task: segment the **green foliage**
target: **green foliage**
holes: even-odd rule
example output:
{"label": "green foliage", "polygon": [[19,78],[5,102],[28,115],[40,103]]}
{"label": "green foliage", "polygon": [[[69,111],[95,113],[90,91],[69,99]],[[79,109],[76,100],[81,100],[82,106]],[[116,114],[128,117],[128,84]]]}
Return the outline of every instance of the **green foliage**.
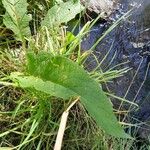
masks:
{"label": "green foliage", "polygon": [[26,0],[2,0],[2,2],[6,11],[5,15],[3,17],[3,22],[7,28],[11,29],[14,33],[17,39],[21,41],[25,40],[24,39],[24,37],[30,36],[31,32],[30,34],[29,22],[31,19],[27,13],[27,8],[28,4],[27,4]]}
{"label": "green foliage", "polygon": [[42,92],[59,98],[68,99],[72,96],[78,96],[75,93],[68,89],[58,84],[56,84],[50,81],[44,81],[41,79],[37,77],[31,76],[26,76],[22,74],[16,72],[15,74],[15,72],[11,74],[10,77],[12,80],[18,82],[19,86],[22,88],[26,88],[36,90],[39,92]]}
{"label": "green foliage", "polygon": [[105,130],[108,134],[118,137],[127,138],[129,138],[129,136],[125,134],[123,130],[119,125],[113,113],[113,110],[111,104],[109,100],[104,93],[97,82],[90,78],[90,76],[80,67],[74,62],[66,58],[59,56],[53,57],[48,53],[40,53],[36,55],[33,53],[28,53],[28,63],[27,65],[29,74],[35,77],[28,76],[30,77],[28,77],[14,76],[18,81],[21,87],[26,88],[26,87],[35,88],[36,90],[44,92],[52,95],[53,96],[61,97],[62,98],[66,98],[69,96],[79,96],[81,100],[81,102],[85,107],[89,113],[95,120],[99,126]]}
{"label": "green foliage", "polygon": [[[53,144],[54,144],[60,121],[60,118],[65,109],[69,106],[71,101],[79,97],[81,103],[77,103],[70,111],[68,122],[68,126],[66,128],[63,148],[70,149],[81,149],[82,147],[86,149],[103,149],[101,145],[103,143],[109,148],[113,138],[106,138],[103,129],[107,133],[116,137],[126,138],[126,140],[131,137],[125,133],[119,124],[113,112],[112,104],[101,88],[99,83],[106,82],[111,79],[121,76],[126,70],[101,72],[96,70],[90,73],[85,71],[82,67],[84,61],[91,52],[90,50],[83,53],[80,46],[82,40],[96,21],[86,23],[84,26],[76,36],[71,32],[66,31],[66,26],[63,25],[72,19],[85,8],[80,5],[78,0],[68,1],[57,0],[57,1],[38,1],[28,0],[29,5],[28,9],[32,14],[35,10],[35,6],[39,8],[35,11],[41,10],[38,16],[41,20],[48,8],[50,8],[46,16],[40,24],[33,15],[33,25],[35,22],[36,33],[32,38],[30,34],[29,24],[30,18],[28,15],[27,8],[28,4],[26,0],[2,0],[4,6],[6,10],[3,20],[5,25],[14,32],[16,39],[22,41],[22,48],[21,46],[17,49],[8,48],[10,55],[12,55],[11,60],[7,59],[0,61],[2,67],[0,74],[1,80],[0,85],[3,84],[1,93],[1,101],[4,101],[2,105],[0,104],[2,119],[2,123],[4,117],[6,124],[2,125],[2,130],[0,136],[3,140],[2,141],[9,141],[10,145],[14,145],[13,149],[53,149]],[[100,40],[116,26],[112,27],[104,35]],[[27,61],[27,70],[23,69]],[[96,42],[91,51],[98,44]],[[43,25],[39,31],[39,25]],[[28,46],[26,43],[26,38],[28,41]],[[1,145],[8,146],[6,143]],[[103,130],[99,130],[100,126]],[[28,53],[24,50],[29,50]],[[114,97],[110,94],[106,94],[108,95]],[[15,141],[14,136],[17,137]],[[39,23],[37,26],[36,21]],[[120,99],[121,101],[126,100]]]}
{"label": "green foliage", "polygon": [[72,1],[64,2],[63,2],[58,5],[53,6],[48,12],[43,21],[42,22],[42,26],[47,26],[48,28],[51,27],[59,25],[62,23],[66,23],[74,18],[75,18],[76,15],[80,13],[80,12],[84,10],[84,7],[80,4],[79,0],[78,2],[74,2],[71,0]]}

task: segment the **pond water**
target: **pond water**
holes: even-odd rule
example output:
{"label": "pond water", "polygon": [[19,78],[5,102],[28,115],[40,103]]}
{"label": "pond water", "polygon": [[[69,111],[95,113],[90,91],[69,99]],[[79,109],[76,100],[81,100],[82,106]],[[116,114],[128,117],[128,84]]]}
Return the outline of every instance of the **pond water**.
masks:
{"label": "pond water", "polygon": [[[107,88],[118,96],[125,98],[128,100],[135,102],[140,105],[138,110],[131,107],[131,115],[132,113],[130,120],[137,123],[146,122],[146,125],[142,125],[139,129],[139,133],[141,137],[146,138],[150,132],[150,128],[147,121],[150,121],[150,69],[149,65],[150,61],[150,0],[120,0],[119,9],[111,16],[111,20],[115,20],[119,17],[124,13],[125,13],[129,10],[134,7],[135,8],[132,13],[130,17],[121,22],[116,28],[103,39],[97,46],[94,53],[100,62],[106,54],[107,56],[101,65],[102,70],[105,71],[112,68],[117,65],[120,64],[116,69],[128,67],[132,69],[122,77],[116,79],[112,82],[107,84]],[[82,49],[85,50],[89,49],[102,34],[108,27],[108,23],[105,24],[97,23],[92,29],[89,36],[83,41],[82,45]],[[93,61],[94,57],[91,56],[87,61],[88,66],[86,68],[91,69],[98,65],[97,64],[96,61]],[[126,109],[128,110],[130,106],[124,104],[120,109]],[[119,107],[120,103],[115,100],[115,107]]]}

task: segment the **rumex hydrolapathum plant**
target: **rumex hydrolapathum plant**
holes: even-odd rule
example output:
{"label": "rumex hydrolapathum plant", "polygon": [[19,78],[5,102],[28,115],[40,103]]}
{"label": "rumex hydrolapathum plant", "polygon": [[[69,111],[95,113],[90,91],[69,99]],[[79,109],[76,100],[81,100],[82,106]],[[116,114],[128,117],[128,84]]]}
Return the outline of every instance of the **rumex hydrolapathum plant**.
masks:
{"label": "rumex hydrolapathum plant", "polygon": [[[61,4],[61,9],[59,9],[59,5],[53,7],[49,12],[44,20],[47,20],[49,17],[48,21],[43,21],[42,24],[41,30],[33,37],[26,35],[22,28],[15,29],[21,26],[15,26],[15,28],[11,28],[5,23],[6,27],[10,28],[16,34],[17,40],[21,40],[24,43],[26,38],[29,43],[25,49],[26,61],[25,59],[27,69],[21,73],[12,73],[6,78],[14,82],[9,84],[24,89],[25,91],[33,94],[33,101],[29,105],[28,111],[30,117],[16,128],[13,130],[20,128],[25,128],[24,132],[29,132],[27,135],[27,133],[22,137],[21,144],[17,146],[20,148],[34,140],[42,135],[42,134],[38,129],[41,124],[43,116],[45,117],[46,113],[44,110],[47,102],[48,108],[51,108],[51,104],[50,101],[46,102],[47,98],[52,99],[59,99],[62,101],[71,101],[79,97],[81,103],[86,109],[90,116],[96,121],[97,125],[101,128],[107,133],[116,137],[125,138],[130,138],[130,136],[124,133],[123,129],[122,129],[113,113],[113,109],[112,105],[100,86],[95,80],[91,78],[89,74],[79,65],[82,61],[81,55],[84,56],[80,51],[80,46],[81,40],[85,33],[84,29],[88,30],[91,24],[87,23],[79,33],[77,37],[63,29],[64,26],[60,23],[65,23],[70,20],[78,13],[80,13],[79,4],[76,4],[69,2]],[[76,5],[77,7],[75,14],[68,15],[66,19],[62,16],[67,6],[71,11]],[[21,107],[26,102],[24,102],[19,105],[15,111],[15,117],[18,114]],[[27,19],[25,28],[29,29],[29,19]],[[17,4],[24,3],[24,2],[18,0],[15,6],[18,7]],[[9,5],[5,8],[7,14],[7,9],[13,8]],[[6,131],[5,134],[1,134],[1,136],[11,133]],[[57,9],[62,10],[56,15]],[[27,9],[24,13],[24,15],[27,15]],[[51,22],[51,14],[53,19]],[[49,27],[49,20],[51,24]],[[7,84],[6,82],[3,82],[3,84]],[[38,130],[39,133],[35,134]],[[7,17],[4,18],[7,20]],[[79,45],[79,49],[77,48]]]}
{"label": "rumex hydrolapathum plant", "polygon": [[24,42],[26,36],[27,37],[31,35],[31,34],[29,26],[29,22],[31,19],[31,15],[30,17],[27,13],[27,9],[28,3],[27,4],[26,0],[3,0],[2,2],[5,9],[6,9],[6,13],[5,14],[3,17],[3,22],[5,26],[13,31],[18,41],[19,40],[23,42]]}

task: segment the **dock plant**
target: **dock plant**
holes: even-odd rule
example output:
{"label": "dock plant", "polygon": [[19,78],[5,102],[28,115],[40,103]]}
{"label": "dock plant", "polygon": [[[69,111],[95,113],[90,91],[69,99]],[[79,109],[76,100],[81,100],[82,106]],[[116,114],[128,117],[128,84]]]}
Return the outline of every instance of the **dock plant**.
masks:
{"label": "dock plant", "polygon": [[[86,60],[96,46],[95,44],[92,49],[83,52],[81,48],[82,39],[88,35],[92,26],[94,25],[95,20],[89,21],[82,27],[76,35],[71,31],[68,30],[68,22],[75,18],[77,14],[80,17],[84,13],[85,9],[78,1],[69,1],[65,2],[61,1],[57,1],[51,5],[47,13],[43,15],[37,27],[32,17],[34,17],[28,12],[29,4],[26,0],[2,0],[3,7],[5,8],[5,13],[3,16],[3,28],[10,30],[12,33],[13,39],[18,43],[18,46],[13,46],[9,44],[5,47],[0,47],[1,53],[0,55],[1,59],[0,85],[1,93],[1,102],[2,100],[4,105],[0,104],[1,109],[0,114],[1,118],[7,118],[1,128],[2,128],[0,135],[1,141],[1,147],[10,147],[10,149],[53,149],[53,147],[57,141],[56,138],[57,134],[61,134],[57,130],[64,124],[62,136],[64,136],[64,142],[60,146],[66,147],[67,140],[65,141],[66,137],[74,136],[73,132],[82,132],[88,136],[88,129],[94,138],[94,133],[98,132],[98,136],[102,135],[108,137],[110,136],[116,139],[124,139],[128,141],[132,139],[129,135],[125,133],[123,127],[118,121],[116,116],[113,111],[113,105],[110,99],[110,97],[114,95],[103,90],[101,84],[105,83],[114,78],[120,77],[130,69],[128,67],[121,70],[110,70],[105,72],[99,71],[96,69],[90,72],[85,69]],[[120,22],[120,20],[109,29],[108,29],[101,39],[99,41]],[[62,118],[65,111],[70,117],[66,116],[66,121]],[[80,142],[80,137],[75,138],[74,144]],[[124,100],[127,104],[132,102]],[[94,141],[95,146],[97,148],[96,141]],[[104,143],[102,147],[107,147]],[[12,137],[16,137],[15,141]],[[31,31],[35,29],[32,33]],[[132,105],[137,105],[133,103]]]}

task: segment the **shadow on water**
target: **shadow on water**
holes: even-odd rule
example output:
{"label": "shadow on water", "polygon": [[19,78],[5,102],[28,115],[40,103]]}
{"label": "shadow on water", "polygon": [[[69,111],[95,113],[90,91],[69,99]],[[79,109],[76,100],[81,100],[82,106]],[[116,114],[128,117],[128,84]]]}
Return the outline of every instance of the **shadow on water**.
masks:
{"label": "shadow on water", "polygon": [[[147,122],[147,125],[142,126],[139,130],[139,133],[142,138],[146,138],[150,132],[150,123],[148,126],[148,120],[150,120],[150,65],[149,67],[150,61],[150,0],[120,0],[120,8],[118,12],[114,16],[113,14],[114,19],[122,14],[126,12],[134,6],[138,6],[129,18],[125,20],[110,33],[99,43],[95,49],[94,53],[100,62],[104,57],[109,52],[109,54],[103,62],[100,67],[105,71],[112,68],[117,65],[120,64],[116,69],[128,67],[132,69],[122,77],[116,79],[112,82],[107,85],[110,91],[114,93],[118,96],[122,97],[139,104],[139,108],[140,109],[136,110],[128,105],[121,105],[124,107],[120,107],[120,103],[115,102],[115,107],[119,107],[121,111],[121,109],[128,109],[132,110],[131,115],[132,120],[136,120],[136,123]],[[89,49],[102,34],[105,29],[108,28],[106,24],[97,24],[92,28],[89,36],[83,41],[82,45],[82,49],[85,50]],[[97,62],[92,60],[95,59],[91,56],[87,61],[88,66],[86,68],[91,69],[97,66]]]}

